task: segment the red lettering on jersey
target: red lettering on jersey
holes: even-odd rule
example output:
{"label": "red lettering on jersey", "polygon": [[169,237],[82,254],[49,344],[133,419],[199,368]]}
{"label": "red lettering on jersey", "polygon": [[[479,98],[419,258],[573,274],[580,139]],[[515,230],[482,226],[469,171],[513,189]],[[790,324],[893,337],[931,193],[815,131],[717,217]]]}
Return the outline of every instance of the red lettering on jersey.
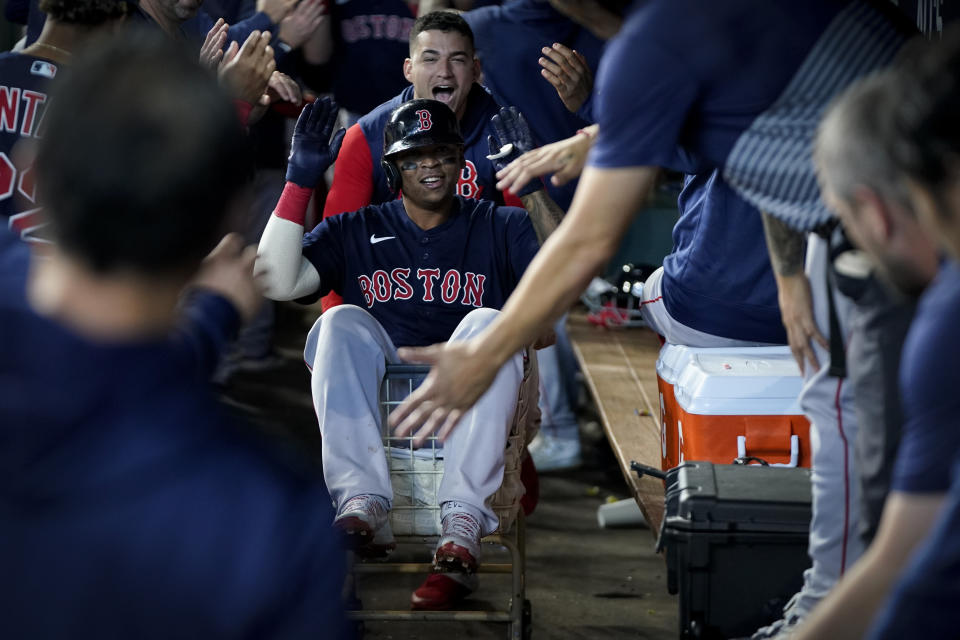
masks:
{"label": "red lettering on jersey", "polygon": [[22,239],[29,239],[34,231],[45,225],[40,207],[12,215],[9,219],[8,225],[10,229],[19,233]]}
{"label": "red lettering on jersey", "polygon": [[408,281],[410,273],[410,268],[396,268],[391,271],[391,278],[395,286],[393,297],[394,300],[408,300],[412,298],[413,294],[413,289]]}
{"label": "red lettering on jersey", "polygon": [[369,308],[373,306],[375,299],[372,290],[372,280],[365,275],[358,276],[358,281],[367,306]]}
{"label": "red lettering on jersey", "polygon": [[0,86],[0,131],[15,133],[18,118],[20,101],[20,88],[9,88],[5,86]]}
{"label": "red lettering on jersey", "polygon": [[479,199],[483,187],[478,185],[478,173],[475,165],[470,160],[466,160],[459,179],[457,189],[458,195],[470,199]]}
{"label": "red lettering on jersey", "polygon": [[485,275],[466,272],[464,286],[464,295],[461,303],[468,306],[482,307],[482,300],[484,291]]}
{"label": "red lettering on jersey", "polygon": [[450,304],[455,302],[459,296],[460,288],[460,272],[452,268],[445,274],[441,289],[441,294],[443,302]]}
{"label": "red lettering on jersey", "polygon": [[383,15],[372,15],[368,18],[373,26],[373,37],[377,39],[383,39],[384,35],[384,23],[387,17]]}
{"label": "red lettering on jersey", "polygon": [[431,115],[429,111],[425,109],[422,109],[415,112],[419,120],[419,131],[429,131],[432,127],[432,122]]}
{"label": "red lettering on jersey", "polygon": [[44,103],[47,95],[29,90],[23,90],[23,99],[26,103],[24,116],[20,132],[22,136],[30,136],[32,132],[34,124],[34,118],[36,114],[37,105]]}
{"label": "red lettering on jersey", "polygon": [[384,270],[376,270],[372,276],[373,282],[373,292],[378,302],[386,302],[390,300],[392,288],[389,276]]}
{"label": "red lettering on jersey", "polygon": [[0,152],[0,200],[6,199],[12,195],[16,176],[16,168],[4,152]]}
{"label": "red lettering on jersey", "polygon": [[399,16],[391,15],[387,17],[386,26],[386,34],[388,39],[393,40],[400,40],[401,24],[401,20]]}
{"label": "red lettering on jersey", "polygon": [[434,299],[433,290],[434,282],[440,275],[440,270],[435,268],[433,269],[421,269],[423,268],[417,270],[417,278],[423,281],[424,289],[423,302],[432,302]]}
{"label": "red lettering on jersey", "polygon": [[348,18],[341,21],[341,32],[343,39],[346,43],[352,43],[358,40],[352,18]]}
{"label": "red lettering on jersey", "polygon": [[371,33],[368,24],[369,16],[356,16],[355,21],[357,39],[370,39]]}
{"label": "red lettering on jersey", "polygon": [[28,168],[21,172],[18,180],[17,187],[18,192],[32,203],[35,201],[35,195],[34,172],[32,164]]}

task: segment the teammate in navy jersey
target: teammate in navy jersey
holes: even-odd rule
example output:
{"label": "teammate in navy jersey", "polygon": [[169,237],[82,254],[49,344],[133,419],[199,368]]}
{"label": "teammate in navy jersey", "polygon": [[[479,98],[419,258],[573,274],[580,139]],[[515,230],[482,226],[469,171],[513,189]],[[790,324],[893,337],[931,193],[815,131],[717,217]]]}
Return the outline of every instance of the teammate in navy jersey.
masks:
{"label": "teammate in navy jersey", "polygon": [[[903,352],[901,382],[908,425],[923,425],[927,432],[899,452],[896,471],[902,472],[905,484],[942,490],[944,481],[949,479],[949,488],[931,532],[909,560],[891,595],[880,607],[872,631],[866,635],[872,640],[911,637],[954,637],[960,622],[960,538],[957,534],[960,518],[960,460],[955,451],[957,415],[960,410],[957,369],[952,364],[960,355],[960,339],[956,319],[960,309],[960,215],[957,180],[959,141],[954,115],[960,102],[960,33],[954,25],[944,33],[943,39],[915,43],[909,54],[902,57],[891,135],[885,147],[893,154],[920,223],[949,256],[920,303]],[[945,473],[950,457],[954,466]],[[931,466],[933,474],[924,473]]]}
{"label": "teammate in navy jersey", "polygon": [[[396,192],[389,187],[380,164],[384,126],[392,110],[413,98],[432,98],[447,104],[457,116],[464,141],[465,162],[457,187],[457,194],[465,198],[491,200],[496,203],[526,208],[542,240],[559,222],[563,213],[544,191],[542,183],[530,186],[517,195],[496,191],[494,163],[486,157],[490,152],[487,137],[496,133],[490,121],[500,108],[487,91],[477,83],[481,68],[475,54],[472,31],[463,18],[451,12],[439,11],[419,17],[410,31],[409,56],[403,66],[404,76],[411,84],[396,97],[373,110],[348,130],[336,165],[333,182],[324,207],[324,218],[397,198]],[[324,310],[339,302],[332,296],[324,302]]]}
{"label": "teammate in navy jersey", "polygon": [[[530,117],[530,125],[538,141],[543,144],[563,139],[594,121],[588,107],[592,77],[596,71],[604,43],[586,29],[558,12],[544,0],[511,0],[500,5],[482,7],[463,14],[463,18],[470,26],[476,39],[477,53],[484,71],[483,84],[500,104],[514,106]],[[578,77],[581,83],[565,84],[558,88],[541,78],[541,64],[555,70],[559,77],[569,65],[559,66],[554,60],[564,62],[567,55],[583,65],[583,75]],[[569,208],[576,186],[576,179],[559,187],[548,182],[545,189],[564,211]],[[570,100],[570,93],[579,84],[583,91],[578,100]],[[557,92],[568,99],[564,101]],[[571,79],[563,76],[565,82]]]}
{"label": "teammate in navy jersey", "polygon": [[43,117],[47,106],[49,86],[69,60],[72,53],[97,34],[115,28],[127,15],[129,4],[124,0],[81,0],[69,3],[62,0],[41,0],[40,5],[49,16],[38,39],[21,52],[0,54],[0,224],[7,226],[26,239],[38,231],[42,223],[35,196],[33,171],[27,166],[15,164],[14,147],[20,142],[41,138]]}
{"label": "teammate in navy jersey", "polygon": [[337,0],[331,2],[329,31],[326,35],[327,45],[319,55],[311,55],[305,50],[305,61],[317,65],[331,64],[334,97],[341,109],[347,111],[349,125],[405,88],[407,84],[403,74],[403,61],[408,54],[410,32],[417,14],[417,5],[403,0]]}
{"label": "teammate in navy jersey", "polygon": [[330,521],[329,496],[311,467],[232,418],[219,406],[202,374],[209,374],[209,356],[262,299],[251,275],[255,253],[229,237],[207,257],[227,223],[231,206],[247,176],[242,137],[228,99],[194,58],[158,36],[126,35],[97,42],[91,52],[79,56],[54,90],[36,157],[37,184],[55,242],[30,258],[27,246],[0,229],[0,409],[0,508],[3,512],[0,588],[0,615],[7,638],[309,637],[321,629],[325,637],[348,638],[340,603],[344,563]]}
{"label": "teammate in navy jersey", "polygon": [[[539,247],[536,236],[524,210],[456,196],[457,177],[464,163],[463,144],[454,113],[440,101],[414,100],[394,109],[384,129],[383,168],[393,190],[402,190],[402,198],[324,220],[304,237],[303,221],[312,186],[335,157],[343,132],[327,145],[335,118],[335,106],[328,100],[306,107],[296,127],[284,194],[261,239],[257,268],[266,272],[266,295],[275,299],[311,300],[331,290],[341,292],[346,303],[324,313],[308,334],[305,358],[312,370],[311,385],[323,441],[324,475],[337,508],[336,522],[365,554],[385,551],[393,545],[387,518],[393,495],[381,440],[377,399],[385,364],[398,362],[396,347],[467,338],[491,322]],[[473,589],[481,536],[495,531],[499,520],[488,502],[503,480],[506,440],[515,412],[534,418],[536,410],[530,394],[536,394],[535,361],[521,349],[502,366],[493,387],[463,419],[465,425],[444,442],[445,472],[438,491],[443,530],[434,559],[438,569],[411,597],[414,608],[446,608]]]}
{"label": "teammate in navy jersey", "polygon": [[[820,201],[809,150],[815,123],[831,98],[860,76],[889,63],[906,37],[880,5],[859,1],[794,3],[786,1],[701,3],[694,0],[654,0],[633,3],[620,32],[606,47],[594,91],[599,132],[569,214],[532,265],[494,328],[468,344],[454,343],[403,353],[440,369],[392,414],[402,433],[418,424],[423,435],[470,405],[503,357],[568,306],[618,246],[620,237],[653,188],[660,166],[701,176],[716,171],[740,197],[767,214],[768,233],[787,338],[806,377],[800,402],[815,431],[812,465],[813,511],[809,550],[813,562],[801,590],[780,621],[760,632],[760,637],[786,633],[827,592],[863,549],[857,533],[858,488],[851,444],[857,436],[851,385],[831,375],[826,339],[830,304],[834,304],[842,338],[850,304],[826,289],[827,246],[819,236],[810,237],[809,279],[803,270],[804,233],[832,217]],[[473,367],[460,369],[461,351],[471,351]]]}

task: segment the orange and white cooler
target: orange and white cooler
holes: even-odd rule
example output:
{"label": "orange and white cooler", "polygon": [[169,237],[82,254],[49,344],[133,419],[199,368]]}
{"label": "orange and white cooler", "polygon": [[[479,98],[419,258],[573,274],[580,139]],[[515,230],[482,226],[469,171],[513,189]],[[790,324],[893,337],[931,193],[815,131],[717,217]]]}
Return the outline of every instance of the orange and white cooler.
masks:
{"label": "orange and white cooler", "polygon": [[682,369],[673,385],[675,431],[670,423],[663,423],[667,432],[661,439],[672,449],[667,452],[671,461],[697,460],[728,464],[738,457],[756,457],[775,465],[810,467],[809,424],[799,407],[798,400],[803,381],[798,366],[786,347],[729,349],[688,349]]}
{"label": "orange and white cooler", "polygon": [[678,412],[674,388],[684,370],[694,357],[700,355],[741,355],[748,358],[774,356],[790,356],[789,346],[751,347],[718,347],[710,348],[685,346],[667,343],[661,348],[656,364],[660,410],[661,446],[661,466],[664,471],[679,465],[681,461],[678,439],[678,427],[677,420]]}
{"label": "orange and white cooler", "polygon": [[676,405],[674,391],[674,384],[678,381],[680,374],[692,356],[694,349],[688,346],[665,343],[661,349],[656,364],[660,417],[662,468],[665,471],[679,464],[679,452],[677,444],[676,413]]}

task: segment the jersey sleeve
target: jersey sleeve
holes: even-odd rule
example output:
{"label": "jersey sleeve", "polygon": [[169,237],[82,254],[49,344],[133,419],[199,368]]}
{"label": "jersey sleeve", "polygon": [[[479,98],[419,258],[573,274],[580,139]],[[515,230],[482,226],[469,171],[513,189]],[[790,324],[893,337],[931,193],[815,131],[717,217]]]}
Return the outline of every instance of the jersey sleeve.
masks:
{"label": "jersey sleeve", "polygon": [[510,214],[507,219],[508,258],[515,278],[514,285],[518,282],[539,249],[539,243],[532,224],[526,211],[522,209],[510,208]]}
{"label": "jersey sleeve", "polygon": [[296,301],[306,304],[310,304],[332,291],[339,290],[344,279],[345,267],[345,257],[343,237],[343,227],[341,218],[324,219],[310,232],[304,235],[302,250],[303,256],[307,258],[317,271],[320,277],[320,288],[315,292]]}
{"label": "jersey sleeve", "polygon": [[647,34],[622,33],[611,43],[600,65],[596,84],[593,112],[601,130],[588,158],[588,166],[603,168],[616,168],[634,166],[670,166],[677,156],[677,147],[686,116],[697,97],[698,83],[692,73],[684,69],[678,56],[659,44]]}
{"label": "jersey sleeve", "polygon": [[373,166],[369,147],[360,125],[355,124],[349,128],[344,137],[339,155],[334,166],[334,178],[324,206],[323,218],[360,209],[370,204],[373,192]]}
{"label": "jersey sleeve", "polygon": [[[324,206],[323,219],[346,212],[358,210],[370,204],[373,192],[373,167],[369,146],[359,124],[353,124],[346,133],[334,169],[334,178]],[[323,297],[321,310],[325,311],[342,303],[342,297],[335,291]]]}
{"label": "jersey sleeve", "polygon": [[[944,296],[934,305],[926,298],[922,300],[905,342],[900,372],[900,386],[904,419],[899,446],[892,473],[891,489],[909,493],[942,493],[948,490],[950,483],[950,471],[955,452],[960,451],[960,429],[956,428],[957,416],[960,412],[960,397],[957,393],[960,376],[946,364],[960,359],[960,337],[955,330],[955,323],[944,319],[955,318],[960,309],[960,286],[954,284],[947,293],[952,294],[952,300]],[[938,280],[947,277],[960,278],[960,269],[941,270]],[[938,294],[941,283],[936,282],[927,293]]]}
{"label": "jersey sleeve", "polygon": [[222,357],[240,329],[241,319],[238,312],[231,302],[218,293],[201,289],[197,289],[190,292],[185,300],[178,325],[172,332],[171,341],[174,352],[180,355],[194,372],[196,382],[205,382],[213,375]]}

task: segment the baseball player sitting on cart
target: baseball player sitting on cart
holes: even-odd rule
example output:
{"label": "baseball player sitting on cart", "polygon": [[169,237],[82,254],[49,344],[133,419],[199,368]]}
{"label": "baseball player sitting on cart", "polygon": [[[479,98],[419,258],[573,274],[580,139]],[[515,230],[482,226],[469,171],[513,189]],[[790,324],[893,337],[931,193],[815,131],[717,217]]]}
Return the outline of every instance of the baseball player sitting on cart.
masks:
{"label": "baseball player sitting on cart", "polygon": [[[455,114],[442,102],[417,98],[394,109],[384,131],[383,167],[391,188],[403,197],[324,220],[304,236],[304,220],[312,188],[336,156],[344,132],[330,138],[337,107],[328,99],[305,106],[294,131],[285,189],[260,241],[257,269],[265,273],[268,298],[311,302],[333,290],[341,294],[346,303],[325,312],[308,332],[304,358],[312,371],[311,390],[321,432],[324,476],[337,512],[335,523],[359,555],[380,556],[396,546],[387,521],[393,495],[381,434],[378,391],[387,363],[398,363],[397,347],[470,338],[494,320],[540,245],[525,210],[457,196],[455,187],[464,163],[463,144]],[[499,521],[489,502],[503,479],[506,442],[516,413],[536,413],[537,382],[524,351],[519,351],[501,368],[491,389],[461,419],[462,426],[443,441],[444,473],[437,492],[443,531],[434,556],[434,571],[412,597],[413,608],[446,608],[475,589],[480,538],[495,531]]]}

